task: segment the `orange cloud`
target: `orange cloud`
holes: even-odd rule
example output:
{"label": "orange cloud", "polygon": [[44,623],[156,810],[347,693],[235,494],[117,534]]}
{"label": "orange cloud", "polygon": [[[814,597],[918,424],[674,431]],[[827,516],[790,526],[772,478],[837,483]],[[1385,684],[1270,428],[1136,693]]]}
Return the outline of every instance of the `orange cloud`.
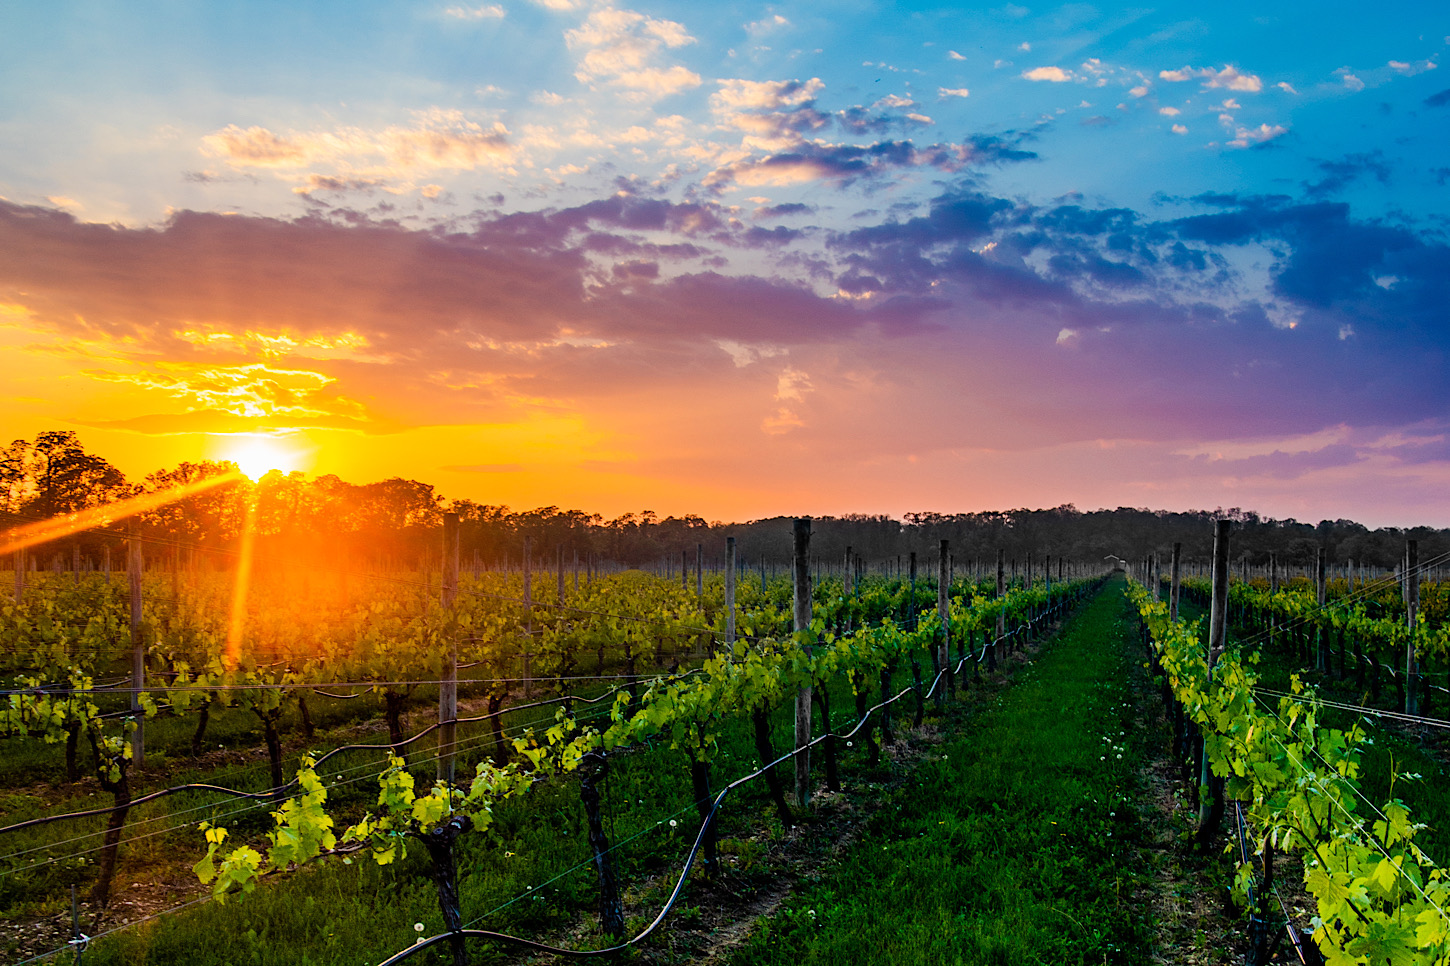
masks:
{"label": "orange cloud", "polygon": [[422,113],[413,127],[392,125],[375,131],[356,127],[324,131],[279,133],[260,127],[241,128],[233,124],[202,138],[202,152],[238,168],[264,168],[280,172],[322,165],[343,169],[341,173],[313,174],[307,183],[306,191],[376,186],[384,178],[410,177],[439,170],[472,170],[482,166],[506,164],[514,155],[507,128],[497,121],[486,127],[455,110],[435,110]]}

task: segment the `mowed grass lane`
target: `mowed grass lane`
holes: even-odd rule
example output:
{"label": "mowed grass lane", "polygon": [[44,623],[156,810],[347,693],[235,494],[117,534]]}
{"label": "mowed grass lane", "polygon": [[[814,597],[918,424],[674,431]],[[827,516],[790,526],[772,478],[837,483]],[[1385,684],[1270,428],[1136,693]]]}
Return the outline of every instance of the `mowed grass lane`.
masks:
{"label": "mowed grass lane", "polygon": [[946,722],[956,733],[873,820],[860,842],[759,927],[731,961],[736,966],[865,963],[898,964],[1090,964],[1147,962],[1152,930],[1133,895],[1147,870],[1135,851],[1140,829],[1132,801],[1139,758],[1127,693],[1132,661],[1140,662],[1119,577],[1112,580],[1020,669],[1013,684],[973,722]]}

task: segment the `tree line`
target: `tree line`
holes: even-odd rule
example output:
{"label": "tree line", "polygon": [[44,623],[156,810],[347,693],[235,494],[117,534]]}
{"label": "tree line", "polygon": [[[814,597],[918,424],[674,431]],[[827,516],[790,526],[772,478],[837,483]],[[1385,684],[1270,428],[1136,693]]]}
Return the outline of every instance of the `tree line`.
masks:
{"label": "tree line", "polygon": [[[225,461],[183,462],[133,482],[103,458],[87,452],[74,431],[48,431],[0,450],[0,528],[4,529],[228,475],[232,479],[148,510],[137,519],[144,537],[180,565],[225,567],[250,519],[260,555],[318,565],[420,569],[435,562],[443,513],[458,513],[464,565],[519,566],[526,537],[537,566],[559,558],[635,566],[692,559],[699,545],[712,565],[721,559],[725,535],[735,536],[745,564],[786,565],[790,554],[790,517],[775,517],[739,523],[710,522],[697,515],[661,516],[647,509],[614,517],[551,506],[522,511],[466,499],[449,499],[426,483],[400,477],[354,485],[331,473],[313,478],[274,471],[254,482],[238,475],[236,465]],[[818,517],[813,522],[812,553],[822,560],[842,560],[848,546],[869,563],[892,562],[913,552],[932,560],[942,539],[950,540],[959,568],[994,562],[998,547],[1023,564],[1029,554],[1095,564],[1112,555],[1133,561],[1154,553],[1165,557],[1177,541],[1190,561],[1210,558],[1213,519],[1227,517],[1235,521],[1234,554],[1254,566],[1264,566],[1272,553],[1284,567],[1309,566],[1322,546],[1332,565],[1353,560],[1371,567],[1392,568],[1400,558],[1406,537],[1419,539],[1422,561],[1450,551],[1450,528],[1373,529],[1346,519],[1310,523],[1265,517],[1240,509],[1171,511],[1124,507],[1084,511],[1068,504],[1052,508],[953,513],[917,512],[900,517],[864,514]],[[96,568],[124,536],[115,529],[78,533],[30,551],[42,569]]]}

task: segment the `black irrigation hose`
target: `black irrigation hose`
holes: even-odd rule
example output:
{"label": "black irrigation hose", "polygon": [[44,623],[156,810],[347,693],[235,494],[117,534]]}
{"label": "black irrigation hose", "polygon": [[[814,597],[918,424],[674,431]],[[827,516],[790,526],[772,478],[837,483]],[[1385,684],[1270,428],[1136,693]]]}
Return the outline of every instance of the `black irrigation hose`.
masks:
{"label": "black irrigation hose", "polygon": [[[631,938],[613,946],[595,950],[574,950],[508,934],[485,930],[465,929],[441,933],[421,940],[383,961],[379,966],[396,966],[416,953],[436,944],[460,937],[492,940],[552,954],[573,957],[591,957],[615,954],[635,945],[650,935],[663,923],[681,894],[691,868],[703,845],[707,833],[727,796],[736,788],[763,775],[772,768],[787,761],[829,739],[850,739],[868,723],[874,713],[887,707],[914,691],[916,687],[907,687],[889,699],[872,706],[850,731],[843,734],[828,732],[729,783],[715,798],[686,858],[675,886],[657,916],[641,931]],[[947,673],[943,668],[933,680],[932,687],[923,695],[923,699],[932,696]],[[956,665],[957,671],[967,661],[964,657]],[[1067,602],[1063,601],[1051,609],[1056,610]]]}

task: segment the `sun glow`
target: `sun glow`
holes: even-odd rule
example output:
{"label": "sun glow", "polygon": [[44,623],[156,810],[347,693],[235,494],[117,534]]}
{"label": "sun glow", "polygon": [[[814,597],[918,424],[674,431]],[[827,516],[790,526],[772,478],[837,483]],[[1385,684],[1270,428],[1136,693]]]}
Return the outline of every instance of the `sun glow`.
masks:
{"label": "sun glow", "polygon": [[301,456],[297,451],[282,443],[278,437],[266,435],[241,437],[223,453],[222,458],[235,463],[243,474],[255,481],[275,469],[285,474],[300,468]]}

